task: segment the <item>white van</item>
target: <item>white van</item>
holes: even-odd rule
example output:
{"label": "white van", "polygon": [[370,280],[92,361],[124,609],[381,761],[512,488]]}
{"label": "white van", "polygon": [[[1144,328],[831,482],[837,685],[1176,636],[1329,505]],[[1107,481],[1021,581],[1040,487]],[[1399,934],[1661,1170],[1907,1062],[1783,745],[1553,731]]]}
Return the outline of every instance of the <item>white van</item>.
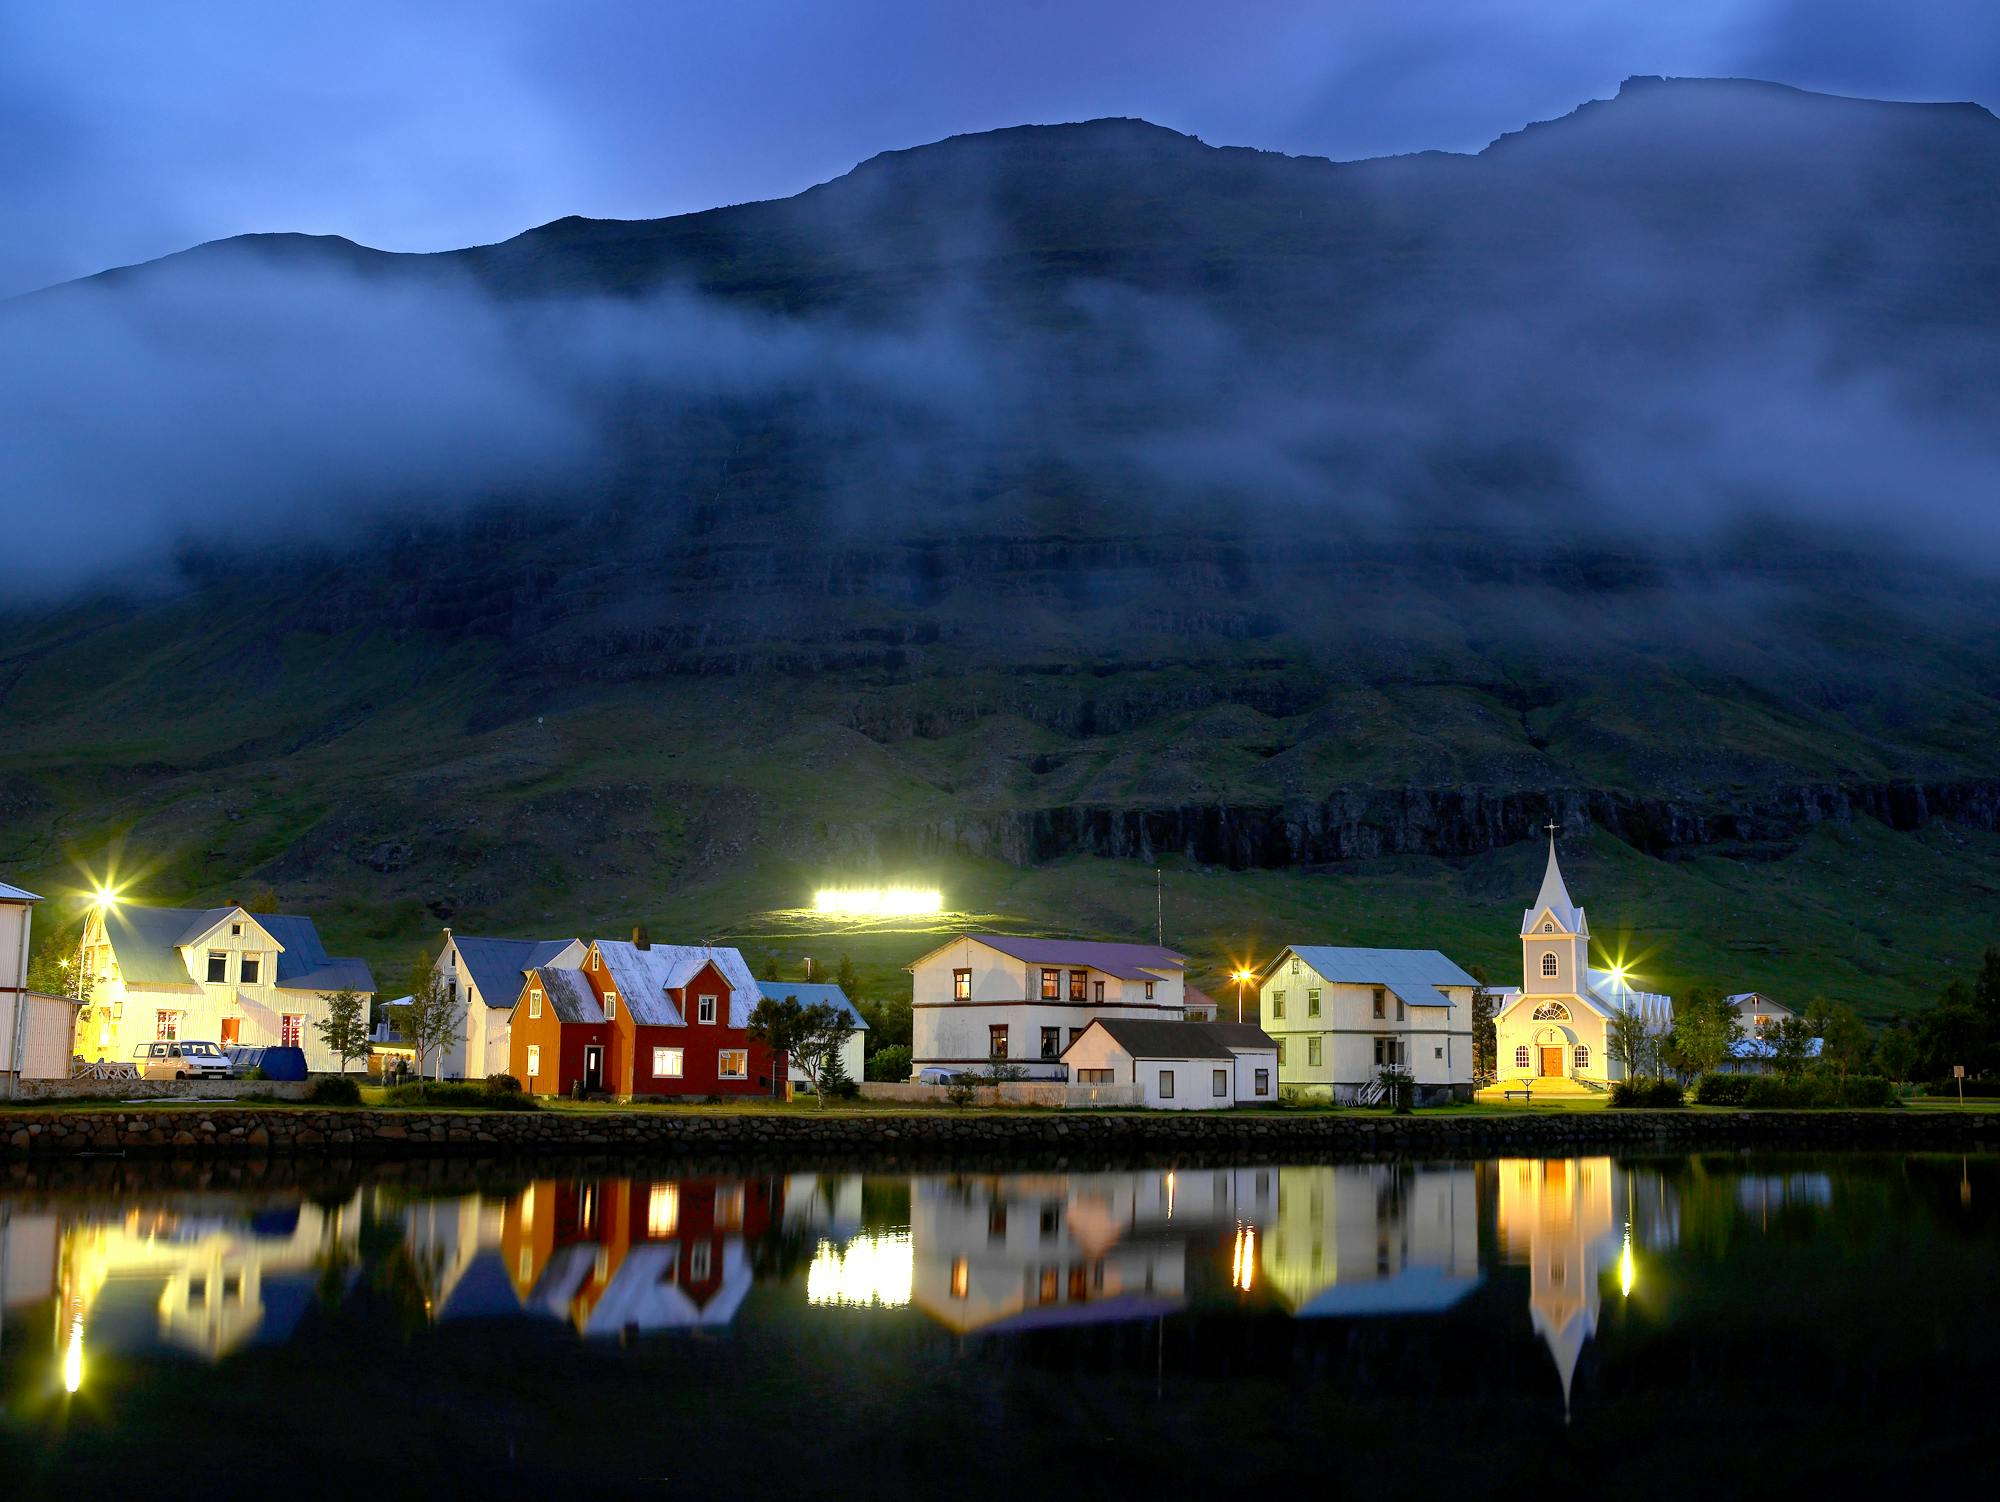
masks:
{"label": "white van", "polygon": [[225,1079],[231,1075],[231,1061],[215,1043],[202,1041],[158,1041],[139,1045],[134,1049],[134,1061],[143,1079]]}

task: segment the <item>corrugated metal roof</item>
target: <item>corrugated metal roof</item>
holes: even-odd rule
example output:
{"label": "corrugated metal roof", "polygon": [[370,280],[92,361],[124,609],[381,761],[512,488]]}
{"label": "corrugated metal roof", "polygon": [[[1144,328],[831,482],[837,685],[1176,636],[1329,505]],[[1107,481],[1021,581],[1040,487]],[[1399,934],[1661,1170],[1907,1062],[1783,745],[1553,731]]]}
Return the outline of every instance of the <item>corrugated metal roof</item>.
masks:
{"label": "corrugated metal roof", "polygon": [[1409,1004],[1435,1007],[1452,1005],[1450,997],[1438,988],[1447,986],[1477,987],[1477,980],[1439,951],[1429,950],[1302,945],[1288,946],[1262,973],[1267,975],[1290,954],[1296,954],[1329,984],[1382,985]]}
{"label": "corrugated metal roof", "polygon": [[561,1020],[566,1022],[601,1023],[606,1020],[592,988],[581,970],[552,966],[538,967],[547,1001]]}
{"label": "corrugated metal roof", "polygon": [[[1213,1023],[1099,1017],[1090,1026],[1103,1029],[1121,1049],[1135,1058],[1231,1059],[1235,1048],[1275,1050],[1276,1044],[1262,1029],[1251,1024]],[[1083,1040],[1081,1036],[1069,1046],[1072,1050]]]}
{"label": "corrugated metal roof", "polygon": [[820,1004],[833,1005],[846,1013],[857,1029],[866,1030],[868,1025],[839,985],[831,983],[806,983],[775,981],[758,981],[760,995],[765,999],[779,1001],[795,997],[802,1007]]}
{"label": "corrugated metal roof", "polygon": [[518,997],[527,970],[551,964],[573,940],[525,940],[453,935],[451,940],[458,950],[461,965],[488,1007],[511,1008]]}
{"label": "corrugated metal roof", "polygon": [[1125,980],[1159,979],[1159,973],[1181,970],[1185,965],[1185,955],[1160,946],[1094,941],[1082,941],[984,934],[974,934],[966,937],[1027,963],[1094,969]]}
{"label": "corrugated metal roof", "polygon": [[636,1024],[678,1026],[686,1022],[668,992],[684,988],[704,966],[712,962],[730,987],[728,1027],[747,1028],[750,1014],[761,994],[747,964],[737,949],[719,946],[654,944],[644,951],[628,941],[594,941]]}
{"label": "corrugated metal roof", "polygon": [[33,903],[42,900],[40,896],[4,882],[0,882],[0,901]]}
{"label": "corrugated metal roof", "polygon": [[[193,910],[122,904],[104,911],[105,931],[125,982],[138,985],[190,985],[196,983],[179,951],[181,946],[198,941],[238,910],[228,907]],[[348,988],[373,993],[376,985],[367,964],[359,958],[329,956],[311,919],[299,915],[249,914],[281,946],[273,982],[280,989],[327,991]]]}

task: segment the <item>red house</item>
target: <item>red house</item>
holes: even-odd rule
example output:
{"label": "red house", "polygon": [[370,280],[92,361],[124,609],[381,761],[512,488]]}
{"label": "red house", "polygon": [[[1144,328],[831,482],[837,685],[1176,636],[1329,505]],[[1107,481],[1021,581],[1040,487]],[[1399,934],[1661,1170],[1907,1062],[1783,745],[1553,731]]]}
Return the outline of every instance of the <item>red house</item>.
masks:
{"label": "red house", "polygon": [[510,1072],[531,1094],[566,1095],[579,1081],[589,1090],[604,1089],[613,1033],[582,970],[551,966],[529,969],[510,1016]]}
{"label": "red house", "polygon": [[591,943],[580,972],[609,1030],[602,1088],[623,1097],[769,1095],[782,1088],[781,1060],[748,1036],[749,1018],[762,995],[741,954],[733,948],[692,945],[652,945],[640,931],[631,942],[602,940]]}

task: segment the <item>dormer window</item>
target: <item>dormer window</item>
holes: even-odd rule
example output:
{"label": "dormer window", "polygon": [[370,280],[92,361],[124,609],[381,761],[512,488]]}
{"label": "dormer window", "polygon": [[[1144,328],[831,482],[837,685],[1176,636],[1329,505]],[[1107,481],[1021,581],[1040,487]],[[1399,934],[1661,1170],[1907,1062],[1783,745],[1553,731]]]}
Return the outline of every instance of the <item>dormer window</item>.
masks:
{"label": "dormer window", "polygon": [[1542,956],[1541,967],[1541,972],[1544,978],[1554,978],[1558,972],[1558,965],[1557,958],[1554,952],[1547,952]]}
{"label": "dormer window", "polygon": [[535,987],[530,989],[529,998],[529,1015],[531,1019],[538,1019],[542,1016],[543,993],[540,987]]}
{"label": "dormer window", "polygon": [[226,951],[210,951],[207,955],[206,979],[210,983],[226,983],[228,955]]}
{"label": "dormer window", "polygon": [[717,998],[712,995],[699,995],[697,1002],[698,1012],[698,1022],[702,1024],[715,1024],[717,1013]]}
{"label": "dormer window", "polygon": [[254,985],[259,983],[261,971],[261,956],[247,953],[241,956],[239,964],[240,980],[243,984]]}
{"label": "dormer window", "polygon": [[232,937],[240,937],[243,932],[243,925],[240,923],[232,923],[230,927],[230,933]]}
{"label": "dormer window", "polygon": [[1543,934],[1551,934],[1555,931],[1554,926],[1552,921],[1545,921],[1542,927]]}

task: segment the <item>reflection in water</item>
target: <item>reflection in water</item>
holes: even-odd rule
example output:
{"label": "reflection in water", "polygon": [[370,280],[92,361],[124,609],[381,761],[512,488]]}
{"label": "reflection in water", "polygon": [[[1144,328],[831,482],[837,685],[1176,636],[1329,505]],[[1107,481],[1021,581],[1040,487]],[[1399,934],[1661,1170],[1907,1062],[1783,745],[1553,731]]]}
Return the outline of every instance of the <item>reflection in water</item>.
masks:
{"label": "reflection in water", "polygon": [[[115,1409],[106,1392],[178,1357],[271,1374],[287,1340],[304,1349],[449,1349],[468,1336],[504,1350],[535,1323],[557,1337],[553,1349],[638,1359],[595,1337],[735,1330],[739,1346],[805,1362],[808,1328],[852,1333],[840,1349],[894,1352],[882,1370],[1027,1365],[1085,1350],[1106,1382],[1141,1367],[1147,1392],[1159,1393],[1177,1347],[1193,1369],[1335,1385],[1359,1408],[1438,1366],[1486,1383],[1476,1402],[1529,1401],[1552,1419],[1602,1414],[1593,1372],[1619,1360],[1628,1385],[1644,1372],[1648,1336],[1699,1316],[1708,1344],[1786,1313],[1772,1288],[1812,1288],[1804,1318],[1851,1330],[1882,1298],[1873,1276],[1906,1280],[1918,1221],[1911,1159],[1863,1171],[1801,1160],[1686,1160],[1632,1167],[1600,1157],[1449,1163],[895,1175],[642,1173],[612,1178],[549,1175],[484,1193],[422,1198],[385,1181],[325,1199],[169,1192],[53,1202],[0,1194],[0,1405],[13,1416],[73,1393]],[[1991,1159],[1942,1163],[1938,1199],[1965,1228],[1938,1234],[1992,1252],[1991,1197],[1973,1193]],[[1674,1354],[1660,1380],[1684,1384],[1685,1356]],[[1918,1288],[1963,1286],[1965,1279],[1918,1274]],[[1853,1295],[1838,1320],[1821,1308],[1839,1292]],[[811,1378],[842,1390],[846,1367]],[[1744,1297],[1716,1270],[1734,1265]]]}

